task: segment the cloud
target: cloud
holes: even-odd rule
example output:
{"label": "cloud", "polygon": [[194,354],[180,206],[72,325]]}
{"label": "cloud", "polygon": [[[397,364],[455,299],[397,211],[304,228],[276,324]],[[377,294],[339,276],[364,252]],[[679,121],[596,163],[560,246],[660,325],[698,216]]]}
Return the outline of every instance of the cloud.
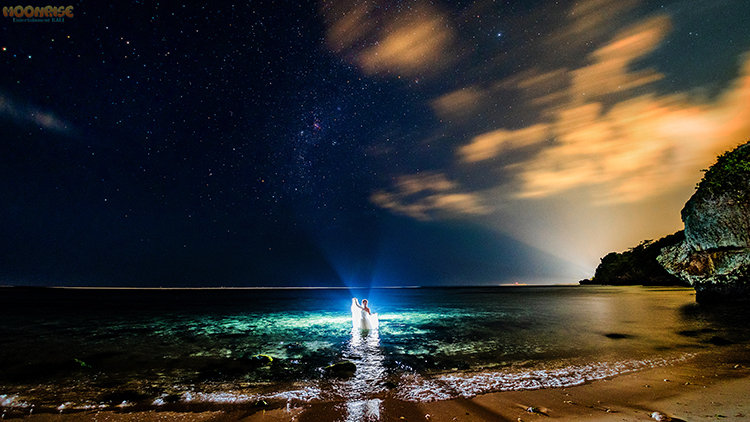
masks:
{"label": "cloud", "polygon": [[639,4],[641,0],[584,0],[573,4],[567,14],[567,24],[553,33],[548,43],[556,49],[571,50],[584,48],[591,43],[600,41],[609,35],[610,28],[622,21],[627,15],[632,10]]}
{"label": "cloud", "polygon": [[322,1],[320,12],[324,17],[328,25],[327,28],[326,40],[328,45],[334,52],[341,53],[345,52],[350,49],[354,48],[357,41],[363,39],[376,27],[377,23],[370,15],[371,11],[373,10],[374,4],[369,4],[354,2],[332,1]]}
{"label": "cloud", "polygon": [[443,173],[423,173],[415,175],[407,175],[398,177],[391,191],[379,190],[371,194],[371,201],[382,208],[390,210],[395,213],[409,216],[418,220],[427,221],[439,216],[443,217],[461,215],[480,215],[490,213],[490,208],[484,205],[478,195],[471,193],[461,192],[460,187],[457,183],[449,180]]}
{"label": "cloud", "polygon": [[[470,13],[452,21],[435,6],[419,1],[410,9],[389,7],[384,3],[324,2],[324,16],[329,26],[327,40],[332,50],[353,60],[365,74],[418,76],[437,71],[445,75],[460,75],[464,85],[457,88],[454,78],[445,85],[452,88],[425,103],[443,123],[435,130],[447,139],[456,139],[459,144],[451,144],[453,161],[428,173],[396,176],[393,185],[374,193],[370,199],[378,206],[419,219],[482,215],[502,208],[510,201],[526,201],[571,195],[588,204],[605,205],[641,203],[694,186],[701,172],[718,154],[736,145],[750,133],[750,56],[744,57],[742,71],[733,84],[711,100],[685,92],[661,93],[659,82],[670,76],[643,64],[652,53],[663,46],[673,27],[668,14],[653,14],[633,20],[640,0],[586,0],[573,3],[565,14],[549,19],[555,27],[536,44],[524,44],[523,48],[504,51],[499,47],[485,46],[490,56],[458,61],[460,45],[476,45],[477,33],[460,32],[472,27],[459,19],[474,18]],[[558,7],[550,1],[544,12]],[[509,72],[508,63],[519,63]]]}
{"label": "cloud", "polygon": [[458,154],[463,162],[475,162],[489,159],[498,156],[503,152],[524,147],[542,142],[548,139],[550,126],[546,124],[539,124],[516,130],[512,130],[500,129],[479,135],[473,138],[471,143],[458,149]]}
{"label": "cloud", "polygon": [[482,91],[472,87],[463,88],[442,96],[432,101],[431,104],[438,116],[447,119],[461,119],[471,115],[479,106],[479,102],[484,95]]}
{"label": "cloud", "polygon": [[364,49],[359,57],[359,63],[366,72],[371,74],[386,73],[404,74],[410,76],[417,76],[437,70],[447,65],[448,58],[446,45],[450,42],[451,35],[441,17],[436,15],[424,14],[391,23],[374,47]]}
{"label": "cloud", "polygon": [[628,90],[654,82],[662,78],[662,75],[650,69],[636,72],[629,70],[634,61],[654,50],[663,39],[670,27],[669,19],[665,16],[657,16],[624,31],[606,45],[591,54],[593,64],[576,70],[572,72],[573,83],[571,97],[578,102],[582,102],[585,96],[599,96]]}
{"label": "cloud", "polygon": [[417,2],[410,5],[393,5],[386,2],[366,2],[322,1],[321,12],[328,26],[326,40],[329,47],[335,52],[348,57],[354,62],[367,74],[392,75],[414,77],[423,77],[436,73],[452,64],[455,60],[451,47],[453,33],[449,26],[450,20],[441,13],[429,2]]}
{"label": "cloud", "polygon": [[42,128],[59,132],[67,132],[70,128],[70,124],[59,118],[54,113],[47,111],[43,111],[37,108],[21,105],[10,99],[0,93],[0,116],[4,116],[9,118],[19,124],[31,124],[36,125]]}
{"label": "cloud", "polygon": [[[516,129],[499,128],[472,137],[469,143],[456,149],[457,160],[465,166],[495,158],[514,150],[547,141],[551,143],[535,156],[506,168],[516,175],[516,198],[541,198],[583,187],[589,189],[592,200],[600,204],[633,202],[693,183],[698,170],[707,166],[717,154],[742,140],[742,131],[750,129],[750,60],[739,80],[714,102],[703,102],[693,99],[686,93],[659,95],[649,87],[664,76],[653,69],[632,70],[633,64],[658,47],[672,26],[668,17],[661,15],[644,20],[624,29],[586,57],[587,65],[570,70],[558,69],[545,72],[532,69],[498,82],[496,88],[524,92],[529,106],[540,107],[540,122]],[[472,101],[478,103],[487,101],[475,95]],[[483,95],[494,95],[493,91],[485,91]]]}
{"label": "cloud", "polygon": [[601,102],[572,103],[557,112],[552,132],[556,142],[532,159],[514,166],[519,178],[518,196],[527,198],[548,196],[579,187],[591,187],[593,199],[601,203],[634,202],[694,183],[699,169],[707,167],[719,153],[736,145],[750,129],[750,61],[746,61],[743,73],[732,86],[713,102],[696,101],[685,93],[662,96],[651,93],[618,102],[607,110]]}

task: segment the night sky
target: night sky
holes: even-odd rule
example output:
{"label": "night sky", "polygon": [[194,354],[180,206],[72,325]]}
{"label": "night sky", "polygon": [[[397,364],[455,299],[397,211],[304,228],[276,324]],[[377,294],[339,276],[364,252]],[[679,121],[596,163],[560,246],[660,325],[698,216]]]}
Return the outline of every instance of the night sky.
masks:
{"label": "night sky", "polygon": [[750,128],[750,3],[744,0],[424,1],[253,1],[180,4],[174,1],[72,2],[74,16],[59,22],[20,22],[2,15],[0,30],[0,285],[69,286],[316,286],[471,285],[515,283],[573,283],[591,276],[601,256],[681,230],[679,211],[716,155],[749,139]]}

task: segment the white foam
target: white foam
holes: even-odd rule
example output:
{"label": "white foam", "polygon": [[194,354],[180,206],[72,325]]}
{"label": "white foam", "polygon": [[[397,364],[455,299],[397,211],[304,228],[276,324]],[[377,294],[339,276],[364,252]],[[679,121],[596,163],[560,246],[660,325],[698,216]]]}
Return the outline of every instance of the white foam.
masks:
{"label": "white foam", "polygon": [[66,409],[74,405],[70,402],[66,402],[57,407],[56,409],[60,411],[61,414],[65,409]]}
{"label": "white foam", "polygon": [[267,398],[272,399],[285,399],[288,401],[297,401],[310,402],[315,400],[321,398],[321,390],[316,387],[307,387],[302,389],[283,392],[267,396]]}
{"label": "white foam", "polygon": [[457,397],[471,397],[484,393],[496,391],[525,390],[545,388],[567,387],[582,384],[586,382],[644,369],[666,366],[686,359],[693,356],[689,354],[677,358],[645,360],[633,360],[613,362],[601,362],[584,365],[575,365],[557,369],[547,370],[536,370],[521,372],[498,371],[475,374],[449,374],[427,379],[415,375],[402,387],[397,395],[400,399],[415,402],[448,400]]}
{"label": "white foam", "polygon": [[191,392],[190,391],[183,393],[181,400],[186,403],[206,403],[229,404],[243,404],[259,400],[257,397],[239,393],[227,392],[214,392],[210,393],[198,392]]}
{"label": "white foam", "polygon": [[19,401],[17,395],[0,395],[0,407],[15,408],[27,408],[31,405],[27,402],[23,401]]}
{"label": "white foam", "polygon": [[[181,402],[186,403],[202,403],[225,404],[239,404],[254,403],[265,400],[281,399],[290,402],[310,402],[321,398],[321,390],[316,387],[307,387],[297,390],[293,390],[270,394],[254,395],[232,392],[212,392],[208,393],[204,392],[188,391],[181,394]],[[154,400],[153,405],[158,406],[162,406],[166,403],[163,396]]]}

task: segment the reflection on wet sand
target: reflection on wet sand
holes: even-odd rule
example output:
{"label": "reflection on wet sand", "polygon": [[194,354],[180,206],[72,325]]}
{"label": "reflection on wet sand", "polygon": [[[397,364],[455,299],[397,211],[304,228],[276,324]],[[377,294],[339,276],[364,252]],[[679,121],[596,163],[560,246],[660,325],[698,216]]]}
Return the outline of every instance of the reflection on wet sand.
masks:
{"label": "reflection on wet sand", "polygon": [[382,399],[372,399],[370,400],[360,400],[350,401],[346,403],[346,417],[345,422],[371,422],[380,421],[380,418]]}
{"label": "reflection on wet sand", "polygon": [[373,421],[379,421],[382,401],[378,398],[372,398],[385,391],[384,383],[386,375],[383,352],[380,346],[380,337],[377,329],[371,330],[364,330],[353,328],[351,338],[344,352],[344,358],[349,360],[356,364],[356,370],[352,378],[343,383],[341,394],[347,398],[346,407],[346,422]]}

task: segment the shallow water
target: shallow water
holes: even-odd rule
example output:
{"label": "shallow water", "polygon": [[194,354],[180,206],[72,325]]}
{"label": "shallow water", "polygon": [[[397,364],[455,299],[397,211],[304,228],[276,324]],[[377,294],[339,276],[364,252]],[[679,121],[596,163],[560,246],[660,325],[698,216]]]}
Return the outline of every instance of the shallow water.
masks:
{"label": "shallow water", "polygon": [[[208,289],[204,290],[0,289],[5,310],[0,326],[0,408],[77,409],[138,406],[155,407],[206,404],[241,404],[272,401],[346,400],[350,415],[373,415],[385,393],[406,400],[438,400],[493,391],[564,386],[654,366],[668,365],[723,342],[744,342],[750,339],[749,317],[741,310],[705,308],[694,303],[693,289],[673,288],[548,286],[538,287],[446,288],[349,290],[345,289]],[[380,315],[380,329],[369,331],[352,330],[350,307],[351,297],[368,298],[372,309]],[[345,359],[358,365],[352,376],[334,377],[324,368]]]}

